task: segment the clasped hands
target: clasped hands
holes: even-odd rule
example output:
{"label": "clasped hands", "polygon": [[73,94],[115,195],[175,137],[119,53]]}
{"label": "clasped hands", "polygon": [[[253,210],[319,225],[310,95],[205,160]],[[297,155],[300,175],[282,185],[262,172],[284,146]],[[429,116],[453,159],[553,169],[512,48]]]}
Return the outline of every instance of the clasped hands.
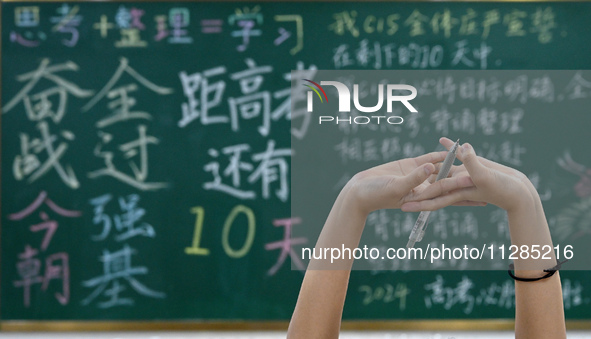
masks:
{"label": "clasped hands", "polygon": [[[356,208],[364,214],[380,209],[401,209],[406,212],[431,211],[450,206],[482,206],[491,203],[509,212],[524,206],[531,206],[532,202],[539,198],[537,192],[532,184],[524,174],[512,168],[491,161],[477,155],[469,143],[459,145],[456,156],[462,164],[452,167],[447,178],[435,181],[436,177],[447,152],[445,151],[429,153],[415,158],[409,158],[383,164],[358,173],[348,182],[344,189]],[[440,138],[440,143],[449,150],[455,142],[447,138]]]}

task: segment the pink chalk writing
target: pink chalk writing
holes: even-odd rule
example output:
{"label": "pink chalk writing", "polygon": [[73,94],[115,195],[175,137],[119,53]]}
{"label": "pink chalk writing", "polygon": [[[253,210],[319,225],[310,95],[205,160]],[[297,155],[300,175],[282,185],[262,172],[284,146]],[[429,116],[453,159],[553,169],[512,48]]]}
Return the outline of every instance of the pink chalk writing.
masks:
{"label": "pink chalk writing", "polygon": [[[37,284],[41,284],[40,290],[44,292],[48,290],[52,281],[61,282],[60,290],[54,293],[54,297],[62,305],[68,304],[70,297],[70,282],[69,255],[65,252],[59,252],[50,254],[43,258],[40,253],[45,253],[49,246],[58,229],[58,222],[55,220],[51,220],[47,212],[41,210],[38,215],[42,221],[29,226],[29,230],[34,233],[41,231],[45,231],[41,244],[39,249],[32,247],[29,243],[25,244],[23,252],[18,255],[19,260],[16,264],[16,269],[20,280],[13,281],[13,286],[17,288],[23,288],[23,304],[27,309],[31,304],[31,287]],[[19,212],[15,213],[9,214],[9,220],[16,221],[20,221],[31,215],[45,204],[54,212],[63,217],[71,218],[81,216],[81,212],[63,208],[54,203],[43,190],[31,204]],[[41,273],[43,260],[45,264],[43,274]]]}
{"label": "pink chalk writing", "polygon": [[56,204],[50,199],[47,197],[47,193],[43,190],[34,201],[34,202],[20,212],[10,214],[8,217],[11,220],[21,220],[31,214],[44,203],[49,207],[55,212],[60,215],[66,217],[79,217],[82,213],[79,211],[68,210],[61,207]]}
{"label": "pink chalk writing", "polygon": [[273,220],[273,225],[276,227],[284,227],[284,236],[282,240],[274,242],[268,243],[264,246],[266,250],[281,249],[281,252],[275,265],[269,269],[267,273],[269,276],[273,276],[280,269],[288,255],[291,257],[292,262],[296,265],[298,269],[304,269],[304,265],[292,247],[292,245],[298,245],[307,243],[308,239],[303,237],[291,239],[291,229],[293,225],[301,223],[301,219],[296,217],[295,218],[277,219]]}

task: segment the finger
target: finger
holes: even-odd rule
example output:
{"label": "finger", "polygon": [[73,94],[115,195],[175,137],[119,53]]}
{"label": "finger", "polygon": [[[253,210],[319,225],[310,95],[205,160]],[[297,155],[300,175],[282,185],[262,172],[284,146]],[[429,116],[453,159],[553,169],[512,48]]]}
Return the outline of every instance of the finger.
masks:
{"label": "finger", "polygon": [[439,139],[440,144],[444,146],[447,150],[450,150],[453,146],[456,143],[449,138],[443,137]]}
{"label": "finger", "polygon": [[[464,168],[463,166],[453,165],[452,166],[449,172],[448,177],[451,176],[457,172],[463,170]],[[435,165],[435,169],[434,174],[438,174],[443,164],[444,163],[437,163],[433,165]]]}
{"label": "finger", "polygon": [[427,182],[431,184],[435,182],[436,180],[437,174],[432,174],[428,177]]}
{"label": "finger", "polygon": [[442,163],[440,162],[434,164],[435,168],[435,169],[431,175],[427,178],[427,182],[432,183],[434,183],[436,180],[437,175],[441,167]]}
{"label": "finger", "polygon": [[513,173],[514,169],[504,165],[492,161],[480,156],[476,156],[481,164],[486,167],[490,169],[497,169],[505,172],[509,172]]}
{"label": "finger", "polygon": [[489,173],[490,170],[482,164],[476,155],[474,150],[469,143],[464,143],[458,151],[457,154],[458,159],[463,163],[466,169],[472,178],[476,183],[483,182]]}
{"label": "finger", "polygon": [[427,178],[427,182],[432,183],[434,183],[436,180],[436,178],[442,163],[434,163],[435,169],[431,175]]}
{"label": "finger", "polygon": [[410,201],[414,200],[411,198],[419,194],[425,190],[429,185],[424,180],[424,182],[417,186],[413,188],[405,195],[401,198],[402,203],[403,202]]}
{"label": "finger", "polygon": [[410,191],[424,182],[434,170],[434,164],[428,163],[414,169],[411,173],[399,179],[394,181],[394,183],[397,187],[395,189],[402,192],[403,195]]}
{"label": "finger", "polygon": [[[462,165],[460,166],[452,166],[449,173],[447,177],[453,177],[457,175],[461,175],[464,171],[465,172],[467,173],[464,166]],[[442,165],[442,163],[436,163],[438,164],[434,164],[436,168],[434,172],[428,177],[427,182],[431,183],[435,182],[440,169]]]}
{"label": "finger", "polygon": [[422,165],[426,163],[435,163],[440,162],[444,160],[447,154],[448,153],[444,151],[440,151],[438,152],[433,152],[419,156],[419,157],[414,158],[416,165],[418,166]]}
{"label": "finger", "polygon": [[[410,167],[414,168],[418,167],[426,163],[435,163],[440,162],[444,160],[447,152],[442,151],[440,152],[434,152],[423,155],[415,158],[404,159],[402,160],[413,161],[414,159],[415,165]],[[393,161],[373,167],[372,170],[377,170],[381,171],[385,175],[391,174],[393,170],[397,170],[401,169],[401,160]]]}
{"label": "finger", "polygon": [[473,201],[463,200],[465,201],[460,201],[456,203],[453,204],[453,206],[485,206],[488,204],[485,202]]}
{"label": "finger", "polygon": [[444,207],[452,205],[461,201],[470,200],[477,200],[475,196],[476,191],[476,187],[467,187],[469,188],[459,189],[442,196],[433,199],[427,200],[417,201],[404,203],[401,207],[401,210],[405,212],[432,211],[437,210]]}
{"label": "finger", "polygon": [[461,188],[465,188],[475,186],[472,180],[469,175],[466,175],[453,178],[445,178],[438,181],[430,185],[420,193],[413,196],[411,201],[415,201],[426,200],[434,198],[443,195],[448,192],[456,190]]}

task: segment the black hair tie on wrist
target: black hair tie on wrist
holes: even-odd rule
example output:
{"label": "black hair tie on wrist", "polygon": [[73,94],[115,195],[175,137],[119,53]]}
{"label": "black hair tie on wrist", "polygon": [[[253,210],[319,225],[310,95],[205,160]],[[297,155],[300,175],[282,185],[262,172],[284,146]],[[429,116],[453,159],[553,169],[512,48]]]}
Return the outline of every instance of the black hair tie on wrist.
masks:
{"label": "black hair tie on wrist", "polygon": [[519,281],[530,282],[536,281],[548,278],[555,274],[555,272],[559,270],[560,269],[562,264],[566,263],[568,260],[561,262],[557,259],[557,265],[549,269],[545,269],[542,271],[547,272],[544,276],[536,278],[523,278],[515,276],[512,272],[513,269],[514,271],[514,265],[512,262],[509,266],[510,269],[508,271],[509,276],[515,280]]}

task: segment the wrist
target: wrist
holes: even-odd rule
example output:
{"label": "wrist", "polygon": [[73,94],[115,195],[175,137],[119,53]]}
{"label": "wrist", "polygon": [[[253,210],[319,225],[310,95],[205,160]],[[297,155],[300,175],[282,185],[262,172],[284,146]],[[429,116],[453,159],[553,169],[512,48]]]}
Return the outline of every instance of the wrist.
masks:
{"label": "wrist", "polygon": [[367,202],[367,197],[364,197],[363,183],[361,182],[363,179],[362,173],[358,173],[348,181],[339,194],[337,200],[341,206],[342,213],[362,217],[364,220],[372,211]]}
{"label": "wrist", "polygon": [[541,204],[539,196],[533,185],[524,174],[522,180],[518,184],[514,185],[510,191],[509,195],[512,199],[508,200],[504,209],[510,214],[527,213],[531,215],[533,210],[537,209],[538,204]]}
{"label": "wrist", "polygon": [[336,201],[339,205],[340,213],[356,219],[359,218],[365,220],[372,211],[363,204],[363,200],[360,196],[358,189],[359,189],[357,181],[358,180],[352,179],[345,185],[339,194]]}
{"label": "wrist", "polygon": [[[366,216],[359,209],[354,206],[355,201],[351,196],[350,187],[345,186],[338,195],[333,205],[316,243],[316,247],[321,249],[330,248],[339,248],[343,247],[352,249],[358,247],[365,224]],[[314,269],[338,269],[349,270],[352,260],[342,260],[336,261],[316,260],[311,261],[314,265],[308,267],[314,267]]]}
{"label": "wrist", "polygon": [[509,217],[513,216],[518,217],[527,217],[531,220],[535,214],[536,216],[538,209],[538,203],[540,203],[539,196],[533,195],[530,191],[526,191],[516,197],[512,202],[506,209]]}
{"label": "wrist", "polygon": [[507,210],[511,240],[512,244],[517,245],[538,245],[542,246],[546,245],[553,246],[551,237],[540,197],[536,193],[530,192],[519,199],[520,203],[515,203],[513,207]]}

